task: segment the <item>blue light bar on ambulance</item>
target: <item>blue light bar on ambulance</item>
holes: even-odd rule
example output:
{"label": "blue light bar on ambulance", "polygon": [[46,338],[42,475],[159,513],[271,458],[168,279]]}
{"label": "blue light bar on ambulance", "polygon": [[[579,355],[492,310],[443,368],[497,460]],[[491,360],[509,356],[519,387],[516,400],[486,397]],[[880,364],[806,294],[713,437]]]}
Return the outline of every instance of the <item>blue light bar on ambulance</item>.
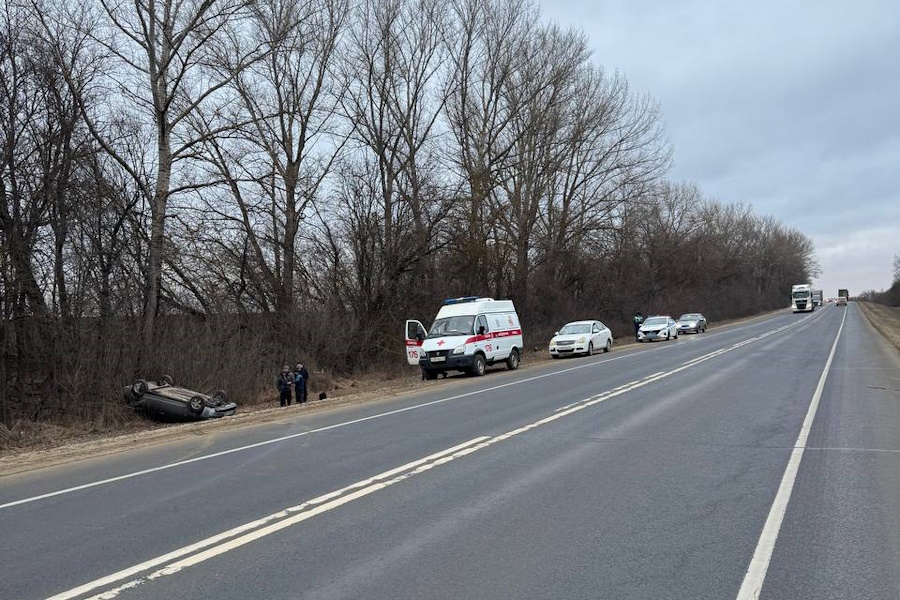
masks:
{"label": "blue light bar on ambulance", "polygon": [[443,304],[445,305],[449,305],[476,301],[481,298],[477,296],[467,296],[469,297],[452,298],[446,299]]}

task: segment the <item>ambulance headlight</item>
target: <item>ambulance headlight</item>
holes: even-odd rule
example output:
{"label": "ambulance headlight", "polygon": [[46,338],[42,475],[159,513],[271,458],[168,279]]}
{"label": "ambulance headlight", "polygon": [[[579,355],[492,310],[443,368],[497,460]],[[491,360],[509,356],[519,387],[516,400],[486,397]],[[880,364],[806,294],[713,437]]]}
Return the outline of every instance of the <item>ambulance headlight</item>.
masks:
{"label": "ambulance headlight", "polygon": [[465,353],[466,345],[464,344],[457,347],[453,350],[453,354],[456,355],[463,354]]}

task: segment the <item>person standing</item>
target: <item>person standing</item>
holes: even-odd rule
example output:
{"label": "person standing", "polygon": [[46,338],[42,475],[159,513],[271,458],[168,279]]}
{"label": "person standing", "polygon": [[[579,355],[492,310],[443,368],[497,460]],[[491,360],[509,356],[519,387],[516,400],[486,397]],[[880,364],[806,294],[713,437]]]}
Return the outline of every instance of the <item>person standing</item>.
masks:
{"label": "person standing", "polygon": [[300,363],[297,363],[294,369],[294,385],[297,404],[305,403],[307,398],[307,384],[309,375],[308,371],[304,365]]}
{"label": "person standing", "polygon": [[289,366],[285,365],[277,380],[277,386],[280,396],[280,407],[290,406],[291,402],[291,386],[293,382],[293,378]]}
{"label": "person standing", "polygon": [[635,341],[639,341],[638,334],[639,330],[644,320],[644,319],[640,311],[638,311],[633,315],[634,331],[635,337]]}

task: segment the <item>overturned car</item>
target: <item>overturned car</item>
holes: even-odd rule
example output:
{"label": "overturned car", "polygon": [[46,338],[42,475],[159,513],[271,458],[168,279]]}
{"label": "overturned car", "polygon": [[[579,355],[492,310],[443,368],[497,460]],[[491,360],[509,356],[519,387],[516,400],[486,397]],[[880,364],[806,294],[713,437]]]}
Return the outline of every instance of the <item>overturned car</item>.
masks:
{"label": "overturned car", "polygon": [[156,382],[140,379],[124,389],[125,401],[138,412],[152,418],[165,421],[194,421],[233,415],[237,405],[228,400],[224,391],[220,389],[211,396],[184,388],[173,386],[171,376],[165,375]]}

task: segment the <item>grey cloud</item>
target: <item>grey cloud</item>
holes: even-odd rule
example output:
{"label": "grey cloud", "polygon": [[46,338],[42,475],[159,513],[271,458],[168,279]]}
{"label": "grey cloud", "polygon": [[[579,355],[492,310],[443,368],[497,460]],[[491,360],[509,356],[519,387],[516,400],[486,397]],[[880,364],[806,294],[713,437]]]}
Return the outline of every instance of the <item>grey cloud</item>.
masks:
{"label": "grey cloud", "polygon": [[564,0],[542,6],[547,17],[585,30],[594,48],[594,59],[609,70],[621,69],[637,92],[649,93],[659,100],[675,155],[671,178],[696,182],[704,193],[721,201],[750,203],[756,212],[773,216],[815,239],[827,289],[849,280],[856,291],[890,285],[892,256],[900,249],[900,6],[891,0],[846,1],[742,2],[650,0],[595,2]]}

